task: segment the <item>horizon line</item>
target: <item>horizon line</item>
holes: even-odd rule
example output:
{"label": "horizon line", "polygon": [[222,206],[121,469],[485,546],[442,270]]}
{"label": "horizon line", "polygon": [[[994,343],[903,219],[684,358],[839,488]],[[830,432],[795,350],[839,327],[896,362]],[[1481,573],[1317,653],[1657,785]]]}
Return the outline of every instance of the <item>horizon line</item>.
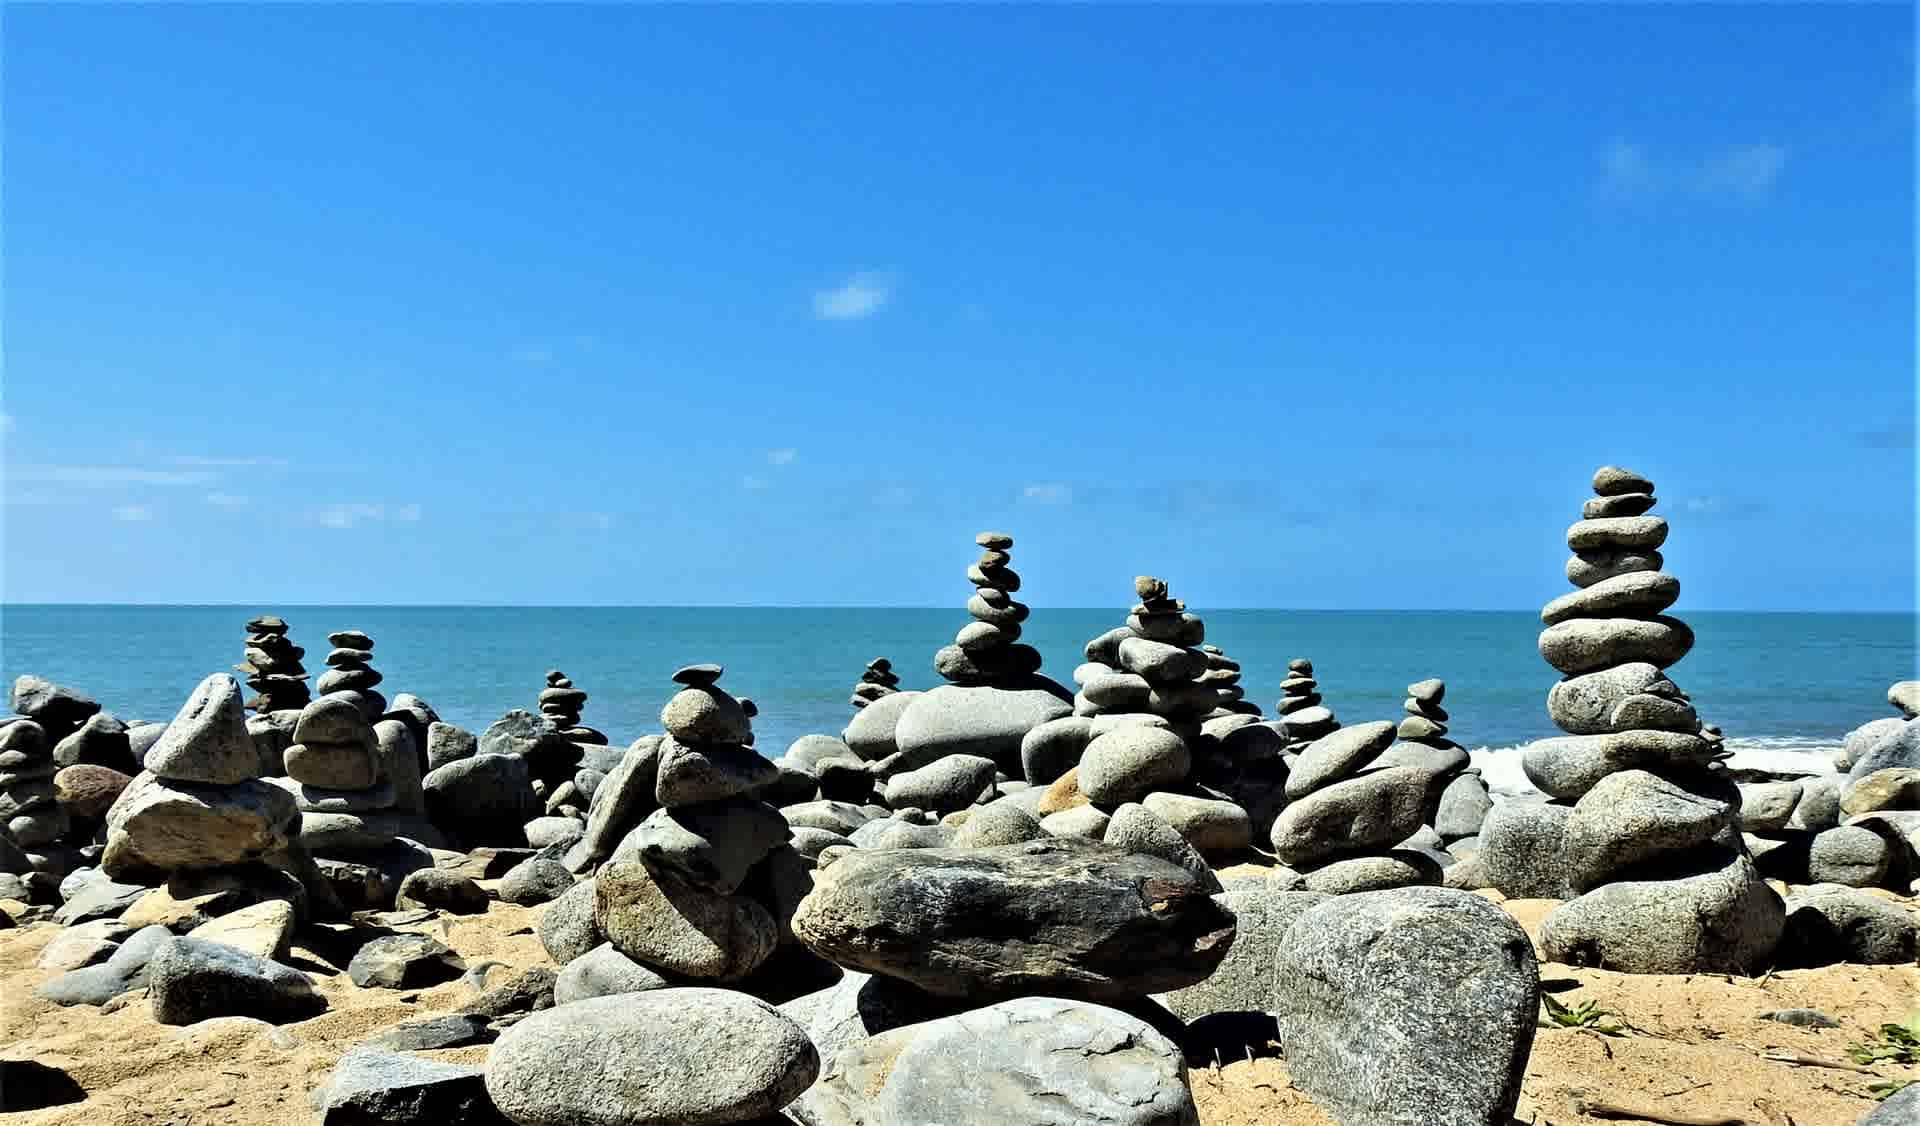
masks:
{"label": "horizon line", "polygon": [[[363,602],[359,601],[323,602],[270,601],[266,602],[210,602],[0,601],[0,612],[10,608],[111,608],[250,609],[272,606],[302,609],[509,609],[556,610],[951,610],[964,613],[964,607],[950,604],[902,604],[622,603]],[[1200,614],[1224,611],[1260,611],[1290,613],[1386,613],[1539,614],[1534,607],[1324,607],[1217,605]],[[1900,609],[1836,608],[1831,609],[1746,607],[1687,610],[1683,614],[1846,614],[1920,617],[1920,610]],[[1033,611],[1113,611],[1113,605],[1039,606],[1028,604]]]}

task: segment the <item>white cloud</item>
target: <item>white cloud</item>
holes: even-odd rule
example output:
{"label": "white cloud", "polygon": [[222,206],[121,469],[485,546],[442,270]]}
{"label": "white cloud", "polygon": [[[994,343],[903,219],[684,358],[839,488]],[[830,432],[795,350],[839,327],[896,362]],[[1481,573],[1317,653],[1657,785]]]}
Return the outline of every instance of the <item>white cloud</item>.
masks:
{"label": "white cloud", "polygon": [[783,466],[791,464],[797,458],[797,448],[786,447],[773,449],[767,452],[767,460],[770,465]]}
{"label": "white cloud", "polygon": [[1781,146],[1763,143],[1727,147],[1709,158],[1701,167],[1696,178],[1696,190],[1716,196],[1730,196],[1746,202],[1757,202],[1771,191],[1785,167],[1789,151]]}
{"label": "white cloud", "polygon": [[114,520],[124,522],[147,522],[153,520],[153,512],[149,507],[141,505],[123,505],[113,509],[111,514]]}
{"label": "white cloud", "polygon": [[1022,493],[1023,499],[1037,503],[1053,505],[1063,505],[1071,503],[1073,496],[1071,486],[1061,483],[1037,483],[1026,486]]}
{"label": "white cloud", "polygon": [[813,297],[813,308],[816,318],[826,320],[855,320],[867,318],[880,311],[890,300],[894,286],[892,280],[886,275],[869,272],[861,272],[854,275],[839,287],[816,292]]}
{"label": "white cloud", "polygon": [[126,467],[30,465],[17,467],[9,471],[9,476],[16,481],[94,486],[136,484],[177,486],[208,483],[217,475],[203,470],[170,471]]}
{"label": "white cloud", "polygon": [[768,488],[770,483],[766,478],[750,474],[742,477],[741,482],[742,488],[750,490],[760,490]]}
{"label": "white cloud", "polygon": [[205,499],[207,503],[218,507],[229,508],[243,507],[249,503],[249,497],[220,492],[214,492],[206,495]]}
{"label": "white cloud", "polygon": [[1600,197],[1615,203],[1644,202],[1674,194],[1715,202],[1759,203],[1770,194],[1782,176],[1789,158],[1789,149],[1770,143],[1725,145],[1700,155],[1656,159],[1641,145],[1616,138],[1601,151]]}
{"label": "white cloud", "polygon": [[192,455],[178,455],[165,459],[172,464],[203,467],[284,467],[290,464],[286,458],[268,456],[212,457]]}

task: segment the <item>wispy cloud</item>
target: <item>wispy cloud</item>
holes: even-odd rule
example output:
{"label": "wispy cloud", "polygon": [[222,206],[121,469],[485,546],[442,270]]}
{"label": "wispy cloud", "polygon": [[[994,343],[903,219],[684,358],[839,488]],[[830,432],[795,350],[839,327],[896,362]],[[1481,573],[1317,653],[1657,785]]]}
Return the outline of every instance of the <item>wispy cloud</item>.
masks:
{"label": "wispy cloud", "polygon": [[1063,483],[1053,482],[1030,484],[1024,487],[1021,495],[1024,500],[1040,504],[1053,505],[1066,505],[1071,503],[1074,495],[1072,487]]}
{"label": "wispy cloud", "polygon": [[169,463],[177,465],[216,468],[239,467],[285,467],[291,463],[285,458],[270,456],[215,457],[191,455],[178,455],[165,458]]}
{"label": "wispy cloud", "polygon": [[337,529],[350,529],[363,522],[377,522],[414,523],[420,521],[422,510],[419,504],[391,506],[379,503],[355,502],[343,502],[329,505],[319,510],[316,519],[321,526]]}
{"label": "wispy cloud", "polygon": [[246,506],[249,502],[249,497],[220,492],[213,492],[206,495],[205,499],[207,503],[217,507],[234,508]]}
{"label": "wispy cloud", "polygon": [[764,490],[770,486],[770,481],[766,478],[758,475],[748,474],[741,477],[741,487],[748,490]]}
{"label": "wispy cloud", "polygon": [[859,272],[838,287],[819,291],[813,295],[813,308],[816,318],[826,320],[858,320],[874,315],[887,305],[895,287],[893,279],[888,275],[872,272]]}
{"label": "wispy cloud", "polygon": [[1791,153],[1785,146],[1765,142],[1725,145],[1700,153],[1656,158],[1644,145],[1616,138],[1601,150],[1598,192],[1603,200],[1616,204],[1643,203],[1675,195],[1719,203],[1757,204],[1770,196],[1784,173]]}
{"label": "wispy cloud", "polygon": [[112,518],[117,521],[124,522],[150,522],[153,518],[153,512],[148,506],[131,504],[115,507],[111,512]]}
{"label": "wispy cloud", "polygon": [[204,484],[216,479],[216,474],[203,470],[158,470],[133,467],[92,466],[28,465],[13,468],[8,474],[13,481],[91,486],[139,484],[173,486]]}
{"label": "wispy cloud", "polygon": [[1681,498],[1676,505],[1678,511],[1688,516],[1702,518],[1747,518],[1763,515],[1769,511],[1768,503],[1757,499],[1732,497],[1716,495],[1701,495]]}
{"label": "wispy cloud", "polygon": [[797,456],[797,449],[790,447],[772,449],[767,452],[767,460],[769,464],[776,466],[784,466],[793,463]]}

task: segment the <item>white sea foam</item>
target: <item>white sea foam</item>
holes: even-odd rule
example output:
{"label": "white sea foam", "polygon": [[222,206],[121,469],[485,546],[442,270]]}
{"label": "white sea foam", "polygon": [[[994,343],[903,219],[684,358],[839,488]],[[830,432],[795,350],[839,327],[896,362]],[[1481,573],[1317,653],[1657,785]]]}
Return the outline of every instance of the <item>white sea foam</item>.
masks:
{"label": "white sea foam", "polygon": [[[1840,740],[1790,736],[1772,737],[1727,738],[1725,746],[1731,753],[1727,765],[1733,769],[1756,769],[1786,774],[1793,773],[1812,775],[1836,773],[1833,754],[1841,749]],[[1521,768],[1522,754],[1529,744],[1492,747],[1483,746],[1470,751],[1471,764],[1478,768],[1495,799],[1540,795]]]}

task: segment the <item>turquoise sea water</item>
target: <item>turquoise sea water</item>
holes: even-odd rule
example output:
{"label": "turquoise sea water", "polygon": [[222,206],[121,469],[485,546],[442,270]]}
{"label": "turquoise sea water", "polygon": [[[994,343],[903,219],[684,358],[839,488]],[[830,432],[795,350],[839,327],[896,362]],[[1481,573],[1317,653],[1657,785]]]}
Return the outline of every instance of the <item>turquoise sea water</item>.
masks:
{"label": "turquoise sea water", "polygon": [[[957,609],[93,606],[11,604],[0,608],[0,677],[32,672],[88,692],[121,718],[169,720],[201,677],[229,669],[242,655],[245,621],[259,612],[286,618],[313,674],[323,671],[327,632],[354,627],[372,635],[384,694],[410,691],[428,700],[445,719],[478,731],[509,708],[533,708],[547,668],[559,667],[592,696],[582,718],[622,744],[655,729],[674,667],[702,660],[726,665],[725,687],[758,703],[757,745],[772,755],[803,733],[840,731],[851,714],[846,698],[868,659],[887,655],[910,689],[935,686],[931,657],[969,618]],[[1343,722],[1398,716],[1406,684],[1432,675],[1446,679],[1453,737],[1467,747],[1506,747],[1555,734],[1543,706],[1556,673],[1536,655],[1537,615],[1523,612],[1410,612],[1217,610],[1205,613],[1208,640],[1242,663],[1247,694],[1270,712],[1288,658],[1312,658],[1323,695]],[[1684,615],[1699,635],[1695,650],[1670,673],[1736,746],[1807,748],[1832,745],[1850,728],[1884,714],[1887,684],[1916,674],[1915,623],[1907,614],[1702,613]],[[1125,609],[1035,609],[1024,636],[1046,656],[1046,672],[1066,684],[1087,640],[1124,621]]]}

